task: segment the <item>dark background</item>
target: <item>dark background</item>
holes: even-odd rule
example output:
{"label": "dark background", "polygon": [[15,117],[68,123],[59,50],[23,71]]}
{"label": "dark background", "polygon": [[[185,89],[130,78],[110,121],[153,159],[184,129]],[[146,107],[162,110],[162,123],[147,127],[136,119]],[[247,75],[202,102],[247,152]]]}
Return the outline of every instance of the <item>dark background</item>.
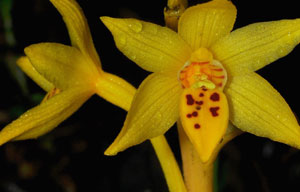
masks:
{"label": "dark background", "polygon": [[[116,137],[122,126],[126,112],[116,107],[97,96],[93,96],[72,116],[50,133],[35,140],[21,141],[6,144],[0,147],[0,192],[33,192],[42,191],[46,192],[119,191],[134,191],[140,192],[168,191],[163,175],[151,145],[148,141],[142,144],[131,148],[113,157],[104,156],[103,152]],[[23,49],[28,45],[41,42],[54,42],[69,44],[69,40],[66,28],[59,14],[48,0],[13,0],[11,10],[5,13],[8,9],[3,7],[3,2],[8,0],[0,0],[1,4],[0,27],[0,129],[25,111],[39,103],[44,94],[42,90],[15,67],[15,59],[23,54]],[[218,188],[220,192],[285,191],[300,191],[300,152],[286,145],[274,142],[245,133],[229,143],[222,151],[218,159]],[[96,48],[100,56],[104,70],[119,75],[137,87],[148,74],[126,58],[116,49],[111,35],[100,21],[98,16],[127,17],[133,17],[163,25],[163,9],[168,1],[164,0],[149,1],[123,0],[98,1],[94,0],[80,0],[79,3],[87,16]],[[299,74],[298,70],[300,51],[299,46],[292,53],[257,72],[270,82],[282,95],[290,105],[295,114],[299,115]],[[295,18],[300,17],[298,2],[293,0],[279,1],[265,1],[256,0],[246,1],[232,0],[239,10],[235,28],[256,22]],[[168,140],[180,162],[176,129],[172,128],[167,134]],[[6,26],[10,16],[12,21],[11,26]],[[14,40],[8,40],[11,34]]]}

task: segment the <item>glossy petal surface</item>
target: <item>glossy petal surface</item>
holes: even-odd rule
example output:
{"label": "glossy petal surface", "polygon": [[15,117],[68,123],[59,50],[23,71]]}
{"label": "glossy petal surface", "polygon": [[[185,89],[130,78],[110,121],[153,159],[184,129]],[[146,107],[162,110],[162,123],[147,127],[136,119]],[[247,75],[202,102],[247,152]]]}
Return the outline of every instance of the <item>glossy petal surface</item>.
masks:
{"label": "glossy petal surface", "polygon": [[15,140],[32,139],[42,135],[50,131],[76,111],[91,95],[91,91],[86,91],[81,88],[75,88],[64,91],[39,105],[29,110],[22,115],[16,120],[11,123],[1,130],[0,135],[0,145],[6,142],[11,140]]}
{"label": "glossy petal surface", "polygon": [[227,100],[226,97],[221,90],[216,89],[214,90],[206,90],[189,88],[184,90],[181,96],[180,103],[180,117],[182,124],[184,130],[188,137],[197,151],[202,162],[205,163],[210,160],[217,146],[220,142],[226,132],[228,125],[228,116],[229,116]]}
{"label": "glossy petal surface", "polygon": [[232,79],[225,90],[228,99],[230,111],[230,119],[234,125],[242,130],[262,137],[266,137],[295,147],[300,148],[300,128],[294,115],[289,106],[277,91],[265,80],[256,73],[250,73],[242,76],[237,76]]}
{"label": "glossy petal surface", "polygon": [[211,49],[216,59],[220,61],[231,75],[237,75],[249,71],[255,71],[286,55],[291,52],[296,45],[300,42],[300,19],[293,20],[284,20],[258,23],[252,24],[234,31],[229,35],[223,38],[214,45]]}
{"label": "glossy petal surface", "polygon": [[32,64],[37,71],[49,81],[53,83],[57,87],[63,90],[69,87],[71,87],[85,84],[87,86],[94,81],[93,77],[97,77],[97,72],[91,63],[88,62],[78,49],[68,46],[56,43],[38,43],[25,48],[25,52],[29,59]]}
{"label": "glossy petal surface", "polygon": [[79,49],[82,53],[82,54],[86,56],[86,60],[91,58],[98,70],[100,70],[100,62],[99,57],[95,49],[87,21],[82,10],[78,4],[75,0],[51,0],[52,4],[55,6],[62,16],[64,21],[66,24],[69,34],[71,41],[72,46],[79,48]]}
{"label": "glossy petal surface", "polygon": [[189,8],[184,12],[179,21],[178,30],[179,35],[183,37],[189,44],[193,50],[203,47],[209,48],[215,41],[224,36],[228,34],[232,29],[235,21],[236,15],[236,9],[234,5],[230,1],[226,0],[214,0],[207,3],[199,4],[195,6]]}
{"label": "glossy petal surface", "polygon": [[130,84],[128,82],[117,76],[109,73],[103,72],[101,76],[96,84],[96,92],[98,95],[111,103],[116,105],[122,108],[127,111],[128,111],[131,105],[132,101],[133,98],[136,92],[136,89]]}
{"label": "glossy petal surface", "polygon": [[29,60],[28,57],[20,57],[17,61],[18,66],[22,69],[23,72],[27,75],[43,89],[48,92],[49,91],[54,88],[54,85],[46,79],[39,73],[38,73]]}
{"label": "glossy petal surface", "polygon": [[184,64],[189,57],[191,53],[190,47],[186,44],[184,40],[179,37],[178,34],[171,30],[171,29],[150,23],[141,21],[134,19],[118,19],[106,17],[101,17],[101,19],[106,26],[111,32],[113,35],[116,45],[121,52],[134,62],[145,70],[153,72],[157,72],[180,69]]}
{"label": "glossy petal surface", "polygon": [[167,75],[157,74],[154,73],[147,77],[143,82],[138,89],[135,97],[133,100],[132,104],[125,121],[124,126],[116,139],[110,147],[105,152],[106,155],[114,155],[119,152],[124,150],[131,146],[139,144],[144,141],[163,134],[174,124],[179,116],[179,99],[181,91],[181,87],[176,77]]}

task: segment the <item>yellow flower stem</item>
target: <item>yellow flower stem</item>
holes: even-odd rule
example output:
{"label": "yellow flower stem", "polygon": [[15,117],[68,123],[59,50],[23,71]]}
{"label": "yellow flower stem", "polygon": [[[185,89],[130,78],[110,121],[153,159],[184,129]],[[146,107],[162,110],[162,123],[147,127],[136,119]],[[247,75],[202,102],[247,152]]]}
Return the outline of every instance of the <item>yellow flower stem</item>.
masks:
{"label": "yellow flower stem", "polygon": [[184,11],[187,7],[188,3],[187,0],[168,0],[167,6],[164,10],[164,15],[166,26],[174,30],[175,31],[177,31],[178,21],[180,17]]}
{"label": "yellow flower stem", "polygon": [[188,192],[213,192],[213,160],[208,161],[207,163],[203,164],[200,159],[197,152],[192,144],[189,140],[184,131],[181,125],[181,122],[177,122],[179,137],[181,152],[183,167],[184,178],[186,186]]}
{"label": "yellow flower stem", "polygon": [[[95,90],[97,94],[115,105],[119,106],[128,112],[131,103],[135,94],[136,90],[133,86],[121,78],[112,74],[107,73],[103,72],[102,77],[96,85]],[[181,172],[178,165],[173,153],[164,135],[162,135],[157,137],[150,140],[153,147],[160,163],[170,192],[185,192],[186,190]]]}
{"label": "yellow flower stem", "polygon": [[151,142],[158,158],[161,164],[170,192],[185,192],[186,188],[183,180],[181,172],[175,159],[173,153],[170,148],[164,135],[162,135],[155,138],[151,139]]}

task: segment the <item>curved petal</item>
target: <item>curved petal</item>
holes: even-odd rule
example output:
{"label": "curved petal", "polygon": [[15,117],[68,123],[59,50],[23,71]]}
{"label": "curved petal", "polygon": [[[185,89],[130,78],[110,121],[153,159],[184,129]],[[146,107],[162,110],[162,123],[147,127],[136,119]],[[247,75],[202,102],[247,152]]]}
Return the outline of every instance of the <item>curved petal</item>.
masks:
{"label": "curved petal", "polygon": [[294,147],[300,148],[300,128],[294,115],[289,106],[277,91],[264,79],[257,74],[252,72],[243,76],[237,76],[232,79],[225,91],[227,95],[230,109],[230,119],[234,125],[244,131],[249,132],[258,136],[265,137],[290,145]]}
{"label": "curved petal", "polygon": [[86,86],[95,80],[99,76],[93,65],[84,58],[79,50],[73,47],[68,46],[56,43],[41,43],[37,44],[31,45],[25,48],[25,52],[35,69],[49,81],[53,83],[57,88],[64,90],[69,87],[82,84]]}
{"label": "curved petal", "polygon": [[18,140],[31,139],[36,138],[50,131],[76,111],[92,94],[92,92],[84,89],[81,88],[71,89],[64,91],[59,94],[54,96],[45,102],[29,110],[22,115],[16,120],[11,123],[1,130],[0,135],[0,145],[12,140]]}
{"label": "curved petal", "polygon": [[153,72],[160,72],[170,70],[179,70],[189,58],[191,53],[190,47],[179,37],[177,33],[168,28],[159,26],[151,23],[141,21],[134,19],[118,19],[106,17],[101,17],[102,21],[111,32],[114,38],[116,45],[121,52],[141,67],[146,70]]}
{"label": "curved petal", "polygon": [[164,74],[157,74],[155,73],[148,76],[143,82],[138,89],[135,97],[132,102],[132,104],[127,116],[123,127],[120,133],[113,143],[105,152],[106,155],[114,155],[134,145],[139,144],[148,139],[156,137],[165,133],[176,121],[179,115],[179,111],[178,107],[180,94],[182,89],[175,75],[172,76]]}
{"label": "curved petal", "polygon": [[95,63],[98,70],[100,70],[100,60],[98,55],[95,49],[89,28],[87,21],[84,14],[82,10],[75,0],[51,0],[52,3],[57,9],[63,17],[63,19],[67,27],[69,34],[71,40],[72,46],[79,48],[79,49],[83,54],[83,55],[87,56],[92,59],[94,63]]}
{"label": "curved petal", "polygon": [[284,56],[291,52],[294,47],[300,42],[300,18],[295,20],[284,20],[258,23],[252,24],[234,31],[229,35],[223,38],[214,45],[211,49],[214,54],[214,57],[222,63],[231,74],[237,74],[248,70],[255,71]]}
{"label": "curved petal", "polygon": [[43,89],[47,92],[53,89],[54,87],[54,85],[46,79],[39,73],[36,70],[32,65],[29,60],[28,57],[24,56],[22,57],[21,57],[17,60],[17,64],[22,70],[27,75]]}
{"label": "curved petal", "polygon": [[96,84],[96,89],[95,91],[98,95],[111,103],[116,105],[127,111],[128,111],[131,105],[131,103],[136,92],[136,90],[133,86],[123,79],[115,75],[109,73],[103,72],[101,76]]}
{"label": "curved petal", "polygon": [[162,135],[151,139],[151,142],[164,173],[165,178],[168,185],[169,191],[172,192],[178,191],[181,192],[187,192],[185,185],[184,178],[183,180],[182,174],[172,150],[169,145],[164,135]]}
{"label": "curved petal", "polygon": [[191,46],[193,50],[203,47],[209,48],[215,41],[224,36],[230,33],[233,27],[235,20],[237,11],[234,5],[230,1],[226,0],[214,0],[207,3],[199,4],[195,6],[189,8],[184,12],[179,21],[178,32]]}

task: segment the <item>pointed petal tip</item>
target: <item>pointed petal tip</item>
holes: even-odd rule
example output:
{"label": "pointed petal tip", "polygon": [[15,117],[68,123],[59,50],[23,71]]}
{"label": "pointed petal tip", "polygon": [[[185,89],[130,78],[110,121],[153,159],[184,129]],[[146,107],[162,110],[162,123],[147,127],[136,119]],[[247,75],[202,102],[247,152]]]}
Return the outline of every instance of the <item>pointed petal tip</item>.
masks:
{"label": "pointed petal tip", "polygon": [[113,23],[118,21],[119,20],[121,19],[114,18],[107,16],[101,16],[100,19],[107,28],[110,29],[111,28]]}
{"label": "pointed petal tip", "polygon": [[113,29],[115,25],[119,25],[116,23],[118,23],[120,19],[121,21],[121,19],[109,17],[110,16],[101,16],[100,19],[102,22],[108,29],[110,31],[113,33]]}
{"label": "pointed petal tip", "polygon": [[133,142],[133,141],[126,138],[126,131],[123,126],[121,131],[117,137],[109,147],[105,150],[104,155],[109,156],[114,156],[132,146],[139,144],[140,143]]}
{"label": "pointed petal tip", "polygon": [[33,45],[30,45],[24,48],[24,51],[26,55],[30,54],[32,51],[32,47],[36,44],[31,44]]}
{"label": "pointed petal tip", "polygon": [[28,58],[29,57],[23,56],[22,56],[18,58],[16,62],[18,66],[19,65],[21,64],[19,63],[27,62]]}
{"label": "pointed petal tip", "polygon": [[300,149],[300,126],[298,125],[299,126],[295,126],[294,131],[294,135],[293,135],[289,137],[284,138],[286,137],[284,137],[277,139],[279,138],[269,138],[271,139],[278,142],[286,144],[297,149]]}
{"label": "pointed petal tip", "polygon": [[40,48],[48,43],[35,43],[37,44],[32,44],[24,48],[24,52],[27,57],[30,58],[32,56],[37,55],[38,57],[38,54],[35,54],[37,50],[38,51],[40,52]]}
{"label": "pointed petal tip", "polygon": [[99,17],[102,22],[106,22],[114,18],[107,16],[102,16],[100,17]]}
{"label": "pointed petal tip", "polygon": [[113,144],[112,144],[105,150],[104,155],[109,156],[113,156],[117,155],[120,151],[118,151],[113,148]]}

